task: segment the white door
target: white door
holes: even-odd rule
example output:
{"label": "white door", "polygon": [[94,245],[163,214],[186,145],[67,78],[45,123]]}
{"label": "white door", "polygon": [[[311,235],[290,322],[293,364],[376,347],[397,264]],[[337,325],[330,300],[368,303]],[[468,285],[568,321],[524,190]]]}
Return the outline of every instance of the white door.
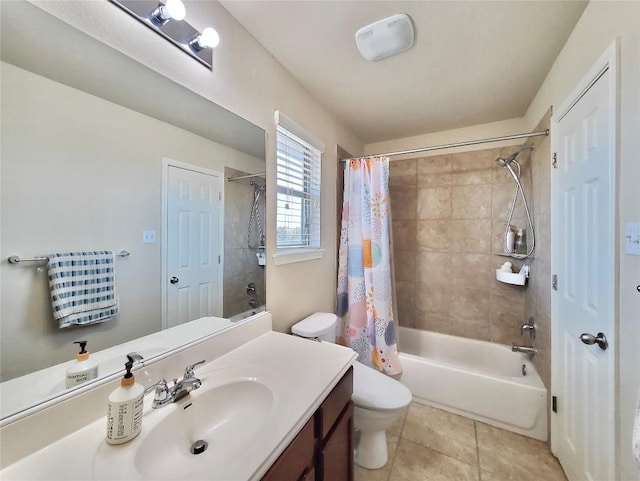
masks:
{"label": "white door", "polygon": [[[552,414],[552,449],[560,461],[570,481],[587,480],[609,481],[615,479],[615,361],[616,343],[615,316],[615,92],[615,70],[608,64],[591,77],[590,87],[570,99],[566,112],[560,111],[554,122],[554,140],[557,168],[552,169],[553,186],[552,205],[552,273],[557,275],[552,292],[552,395],[556,397],[556,412]],[[597,340],[598,336],[606,337],[608,345]]]}
{"label": "white door", "polygon": [[221,243],[221,175],[192,170],[183,166],[167,165],[166,178],[166,255],[165,280],[166,318],[165,327],[170,327],[202,317],[222,315]]}

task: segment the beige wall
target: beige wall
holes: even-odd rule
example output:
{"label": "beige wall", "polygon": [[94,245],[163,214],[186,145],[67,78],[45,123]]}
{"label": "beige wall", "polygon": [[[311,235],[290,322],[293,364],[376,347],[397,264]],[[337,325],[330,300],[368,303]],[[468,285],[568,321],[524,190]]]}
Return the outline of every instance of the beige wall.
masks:
{"label": "beige wall", "polygon": [[618,192],[619,221],[617,233],[619,244],[618,287],[619,421],[619,474],[621,480],[639,480],[640,476],[631,453],[631,435],[636,402],[640,385],[640,348],[640,296],[635,287],[640,284],[640,257],[624,254],[624,236],[625,222],[640,222],[640,198],[637,191],[640,180],[640,45],[640,2],[613,1],[609,2],[591,1],[587,7],[527,112],[524,119],[527,129],[533,129],[550,104],[559,107],[595,62],[612,42],[618,39],[620,47],[619,117]]}
{"label": "beige wall", "polygon": [[[321,210],[322,220],[321,243],[326,252],[323,259],[277,266],[270,261],[275,251],[275,235],[267,238],[267,306],[273,314],[274,329],[285,331],[296,321],[314,311],[333,311],[335,307],[336,275],[336,200],[337,144],[357,155],[362,151],[362,143],[300,85],[219,3],[186,0],[187,19],[200,29],[210,25],[218,30],[222,41],[213,54],[214,71],[209,71],[109,2],[64,2],[31,0],[36,5],[155,70],[265,129],[267,133],[267,172],[275,172],[276,139],[273,112],[280,109],[318,137],[328,146],[323,157]],[[267,180],[267,223],[269,232],[275,231],[275,177],[271,175]]]}
{"label": "beige wall", "polygon": [[[160,330],[161,248],[161,181],[163,156],[221,172],[230,164],[252,172],[265,168],[262,161],[170,125],[36,75],[2,62],[1,201],[2,234],[0,243],[3,259],[13,254],[27,257],[79,250],[129,250],[129,258],[116,258],[116,271],[121,313],[114,319],[98,325],[60,330],[53,319],[50,306],[46,270],[37,271],[33,264],[1,264],[1,363],[3,380],[73,358],[76,348],[69,343],[85,336],[90,340],[89,349],[94,351]],[[142,244],[142,230],[155,230],[159,239],[155,244]]]}
{"label": "beige wall", "polygon": [[[500,256],[504,251],[502,239],[509,207],[516,187],[509,174],[495,163],[496,157],[504,157],[516,151],[517,147],[503,147],[405,160],[394,160],[390,165],[390,182],[399,319],[401,325],[483,340],[509,344],[522,342],[520,327],[524,320],[524,287],[504,284],[495,279],[495,269],[508,259],[518,271],[523,262]],[[522,183],[530,199],[529,151],[518,156],[522,166]],[[530,235],[521,198],[516,205],[512,226],[525,229]]]}

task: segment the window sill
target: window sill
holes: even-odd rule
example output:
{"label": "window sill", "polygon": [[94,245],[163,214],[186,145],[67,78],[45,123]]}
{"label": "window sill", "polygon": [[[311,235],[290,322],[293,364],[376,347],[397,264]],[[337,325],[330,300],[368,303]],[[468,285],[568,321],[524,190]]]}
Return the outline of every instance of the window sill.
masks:
{"label": "window sill", "polygon": [[323,258],[325,249],[282,249],[273,255],[274,265],[281,265],[317,259]]}

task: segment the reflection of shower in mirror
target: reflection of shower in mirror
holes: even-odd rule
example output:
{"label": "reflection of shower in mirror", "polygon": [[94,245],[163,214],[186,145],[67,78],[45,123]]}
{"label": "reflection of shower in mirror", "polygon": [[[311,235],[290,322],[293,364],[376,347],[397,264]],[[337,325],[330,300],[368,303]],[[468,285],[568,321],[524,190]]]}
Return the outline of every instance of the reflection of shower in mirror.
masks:
{"label": "reflection of shower in mirror", "polygon": [[[260,205],[259,203],[261,195],[265,192],[267,186],[258,184],[252,181],[250,183],[254,188],[253,202],[249,219],[247,237],[247,243],[249,248],[264,248],[265,240],[265,235],[264,226],[260,214]],[[254,227],[256,231],[257,241],[252,242],[252,230]]]}

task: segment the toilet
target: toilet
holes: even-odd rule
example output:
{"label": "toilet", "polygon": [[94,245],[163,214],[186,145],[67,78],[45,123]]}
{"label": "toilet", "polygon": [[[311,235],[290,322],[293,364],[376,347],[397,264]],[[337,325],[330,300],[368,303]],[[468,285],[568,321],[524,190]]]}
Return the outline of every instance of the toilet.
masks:
{"label": "toilet", "polygon": [[[382,467],[388,462],[388,456],[386,440],[386,432],[403,413],[412,400],[412,395],[409,389],[394,379],[359,362],[355,362],[353,368],[353,389],[352,400],[354,404],[354,423],[356,431],[355,460],[356,464],[368,469],[377,469]],[[335,314],[329,313],[315,313],[292,326],[292,333],[297,336],[310,339],[335,343],[335,338],[337,318]]]}

